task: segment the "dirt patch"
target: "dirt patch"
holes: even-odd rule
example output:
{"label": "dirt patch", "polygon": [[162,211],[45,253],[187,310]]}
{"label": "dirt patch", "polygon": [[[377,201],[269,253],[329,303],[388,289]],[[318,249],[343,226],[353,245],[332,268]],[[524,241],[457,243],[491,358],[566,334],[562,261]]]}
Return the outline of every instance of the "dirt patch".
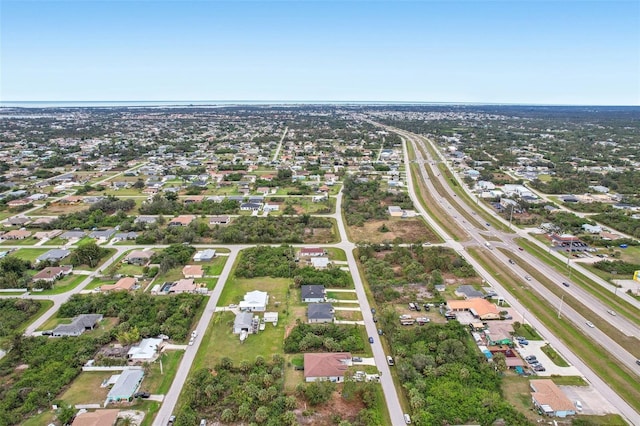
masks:
{"label": "dirt patch", "polygon": [[[304,425],[325,426],[336,425],[334,418],[340,417],[341,420],[346,420],[354,422],[358,413],[364,408],[364,404],[357,397],[352,401],[346,401],[341,395],[342,386],[340,385],[337,392],[334,392],[331,400],[322,406],[310,407],[304,399],[298,401],[298,408],[295,412],[297,416],[298,423]],[[310,415],[303,415],[311,413]]]}
{"label": "dirt patch", "polygon": [[[365,222],[362,227],[350,226],[346,228],[348,232],[351,240],[358,242],[365,241],[372,243],[377,243],[392,242],[397,238],[401,239],[403,243],[416,243],[429,241],[434,242],[438,241],[437,236],[425,224],[420,218],[413,219],[402,219],[374,220]],[[388,232],[381,232],[380,230],[384,224]]]}

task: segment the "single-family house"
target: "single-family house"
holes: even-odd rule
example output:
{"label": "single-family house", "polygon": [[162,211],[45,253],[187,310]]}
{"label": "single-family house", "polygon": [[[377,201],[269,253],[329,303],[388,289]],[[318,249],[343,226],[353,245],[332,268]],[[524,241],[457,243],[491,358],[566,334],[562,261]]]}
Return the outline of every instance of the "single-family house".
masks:
{"label": "single-family house", "polygon": [[476,318],[483,320],[495,320],[500,319],[499,311],[496,305],[483,298],[471,298],[473,299],[461,300],[451,300],[447,301],[448,310],[454,312],[459,312],[466,311],[471,313]]}
{"label": "single-family house", "polygon": [[120,410],[118,409],[100,409],[93,411],[89,411],[83,410],[78,413],[73,420],[70,426],[115,426],[117,421]]}
{"label": "single-family house", "polygon": [[70,250],[64,249],[52,249],[37,257],[36,262],[37,263],[45,261],[58,262],[70,255]]}
{"label": "single-family house", "polygon": [[157,357],[161,346],[163,342],[163,340],[159,338],[147,338],[142,340],[137,344],[132,346],[127,353],[127,357],[130,362],[153,362]]}
{"label": "single-family house", "polygon": [[267,292],[257,290],[245,293],[244,300],[240,301],[239,305],[240,311],[257,312],[264,312],[267,306],[269,297]]}
{"label": "single-family house", "polygon": [[10,217],[7,221],[7,223],[11,226],[17,226],[21,227],[31,222],[31,219],[28,218],[23,216],[17,216],[15,217]]}
{"label": "single-family house", "polygon": [[33,282],[40,281],[53,282],[62,277],[71,274],[72,270],[72,266],[67,266],[51,267],[47,267],[40,271],[31,278]]}
{"label": "single-family house", "polygon": [[138,237],[138,233],[133,231],[129,231],[131,232],[124,232],[116,233],[113,238],[113,242],[124,241],[130,240],[134,240]]}
{"label": "single-family house", "polygon": [[203,269],[201,265],[185,265],[182,270],[183,276],[186,278],[201,278],[205,275]]}
{"label": "single-family house", "polygon": [[322,256],[326,255],[326,250],[323,248],[307,247],[303,247],[300,251],[300,257],[311,257]]}
{"label": "single-family house", "polygon": [[193,260],[196,261],[208,261],[212,260],[215,256],[216,254],[216,250],[214,249],[207,249],[205,250],[199,251],[194,255]]}
{"label": "single-family house", "polygon": [[391,217],[402,217],[404,212],[403,211],[399,206],[388,206],[388,212]]}
{"label": "single-family house", "polygon": [[116,232],[114,229],[106,229],[108,230],[104,230],[92,231],[89,235],[89,237],[98,240],[106,241],[110,239]]}
{"label": "single-family house", "polygon": [[242,203],[240,206],[240,210],[247,211],[258,211],[262,208],[262,204],[258,203],[253,203],[245,202],[247,203]]}
{"label": "single-family house", "polygon": [[78,336],[85,332],[83,331],[91,330],[103,319],[103,315],[99,314],[82,314],[74,318],[70,324],[59,324],[52,332],[54,337],[73,336]]}
{"label": "single-family house", "polygon": [[59,238],[67,240],[78,240],[84,238],[86,232],[82,231],[67,231],[62,234],[61,234]]}
{"label": "single-family house", "polygon": [[106,285],[102,285],[99,290],[105,292],[108,291],[129,291],[134,288],[137,283],[136,278],[130,277],[123,277],[114,284]]}
{"label": "single-family house", "polygon": [[311,264],[315,269],[326,269],[329,265],[330,262],[328,257],[313,257],[309,259]]}
{"label": "single-family house", "polygon": [[115,383],[107,395],[107,403],[112,402],[128,401],[134,394],[137,390],[144,377],[144,371],[141,369],[127,369],[122,371]]}
{"label": "single-family house", "polygon": [[184,293],[193,293],[197,290],[197,286],[193,279],[189,279],[185,278],[177,281],[169,288],[169,293],[177,294]]}
{"label": "single-family house", "polygon": [[143,266],[147,265],[153,255],[153,251],[147,251],[133,250],[125,257],[124,261],[127,263],[136,265]]}
{"label": "single-family house", "polygon": [[263,210],[268,212],[275,211],[279,211],[283,203],[277,202],[268,202],[264,204]]}
{"label": "single-family house", "polygon": [[63,232],[60,230],[52,230],[50,231],[40,231],[36,232],[33,236],[34,238],[39,240],[46,239],[52,239],[61,234]]}
{"label": "single-family house", "polygon": [[192,215],[181,215],[179,216],[171,219],[171,220],[168,225],[169,226],[188,226],[192,221],[196,219],[196,216]]}
{"label": "single-family house", "polygon": [[333,306],[329,303],[314,303],[309,305],[308,306],[307,316],[308,318],[308,323],[328,323],[333,322],[334,318],[334,311]]}
{"label": "single-family house", "polygon": [[11,230],[2,235],[2,239],[7,240],[22,240],[27,238],[31,236],[31,232],[26,230]]}
{"label": "single-family house", "polygon": [[576,414],[574,405],[558,386],[551,379],[536,379],[528,381],[532,391],[532,401],[535,407],[547,415],[564,418],[565,417]]}
{"label": "single-family house", "polygon": [[583,232],[584,231],[591,234],[599,234],[601,231],[602,233],[602,227],[598,225],[594,225],[586,224],[586,223],[582,225]]}
{"label": "single-family house", "polygon": [[326,301],[326,291],[324,285],[301,285],[301,296],[302,302],[311,303],[320,303]]}
{"label": "single-family house", "polygon": [[134,221],[135,224],[141,223],[147,225],[152,224],[157,222],[157,218],[154,216],[138,216]]}
{"label": "single-family house", "polygon": [[305,382],[324,381],[329,381],[339,383],[343,382],[347,371],[352,362],[352,355],[347,352],[338,352],[334,353],[304,353],[304,374]]}
{"label": "single-family house", "polygon": [[229,216],[214,216],[210,217],[209,222],[210,225],[227,224],[231,221]]}

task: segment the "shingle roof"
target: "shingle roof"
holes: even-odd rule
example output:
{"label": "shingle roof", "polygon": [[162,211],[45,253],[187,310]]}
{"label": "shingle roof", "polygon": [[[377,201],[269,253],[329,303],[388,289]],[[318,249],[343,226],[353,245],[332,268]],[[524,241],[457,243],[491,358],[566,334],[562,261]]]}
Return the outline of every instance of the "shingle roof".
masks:
{"label": "shingle roof", "polygon": [[336,353],[304,353],[304,377],[331,377],[344,376],[349,366],[349,362],[352,358],[351,354],[347,352],[340,352]]}

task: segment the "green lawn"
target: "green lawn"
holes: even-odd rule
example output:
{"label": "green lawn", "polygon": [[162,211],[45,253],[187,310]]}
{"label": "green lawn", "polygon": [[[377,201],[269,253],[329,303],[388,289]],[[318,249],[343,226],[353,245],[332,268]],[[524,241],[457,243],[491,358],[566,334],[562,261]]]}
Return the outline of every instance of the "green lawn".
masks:
{"label": "green lawn", "polygon": [[70,274],[62,279],[55,282],[53,288],[51,289],[40,291],[32,291],[32,295],[54,295],[64,293],[69,291],[73,289],[83,281],[87,278],[87,275],[80,275]]}
{"label": "green lawn", "polygon": [[206,262],[198,262],[203,268],[206,276],[217,276],[221,274],[224,266],[229,256],[218,256],[210,261]]}
{"label": "green lawn", "polygon": [[40,307],[37,312],[33,315],[25,322],[19,326],[17,331],[22,332],[32,323],[38,318],[51,308],[54,304],[54,302],[50,300],[38,300]]}
{"label": "green lawn", "polygon": [[269,305],[267,310],[275,309],[274,302],[285,302],[288,292],[288,287],[292,280],[284,278],[261,277],[252,279],[239,278],[232,276],[225,285],[218,304],[220,306],[226,306],[230,304],[236,304],[243,299],[245,293],[255,290],[267,291],[269,294]]}
{"label": "green lawn", "polygon": [[550,345],[546,345],[541,347],[542,352],[546,354],[551,360],[553,363],[561,367],[568,367],[569,365]]}
{"label": "green lawn", "polygon": [[26,260],[30,262],[34,262],[39,256],[49,251],[49,249],[33,248],[22,248],[11,254],[21,259]]}
{"label": "green lawn", "polygon": [[328,252],[329,258],[333,261],[346,261],[347,259],[345,252],[341,249],[335,248],[326,248],[327,254]]}
{"label": "green lawn", "polygon": [[[354,292],[332,292],[331,289],[327,289],[326,293],[326,297],[329,299],[346,300],[357,300],[357,294]],[[355,305],[353,304],[348,304],[351,305]]]}
{"label": "green lawn", "polygon": [[94,278],[84,289],[87,290],[92,290],[97,288],[103,285],[107,285],[114,284],[118,281],[117,280],[111,279],[106,279],[106,280],[98,278]]}
{"label": "green lawn", "polygon": [[[276,353],[283,354],[284,327],[284,321],[280,320],[277,327],[267,323],[264,331],[249,336],[242,344],[239,340],[239,336],[232,333],[235,316],[232,312],[220,312],[214,314],[192,366],[192,371],[196,371],[202,368],[211,368],[224,357],[229,357],[237,364],[243,360],[254,361],[257,355],[261,355],[266,359],[271,359],[272,355]],[[279,311],[280,316],[284,314]]]}
{"label": "green lawn", "polygon": [[88,404],[97,403],[102,404],[106,399],[109,389],[100,387],[102,382],[118,372],[111,371],[103,372],[85,372],[80,372],[80,375],[72,382],[70,386],[59,398],[69,404]]}
{"label": "green lawn", "polygon": [[3,245],[8,246],[6,245],[15,246],[32,246],[39,241],[38,239],[31,237],[20,240],[9,240],[1,242],[0,245]]}
{"label": "green lawn", "polygon": [[140,276],[143,275],[143,266],[140,266],[132,264],[125,263],[121,263],[117,270],[116,274],[129,275],[136,275]]}
{"label": "green lawn", "polygon": [[54,422],[56,418],[54,410],[47,410],[35,416],[28,418],[20,425],[25,426],[38,426],[47,425],[56,422]]}
{"label": "green lawn", "polygon": [[218,282],[218,278],[200,278],[195,280],[196,283],[205,283],[208,290],[213,290],[217,284]]}
{"label": "green lawn", "polygon": [[[170,387],[184,353],[182,350],[171,350],[162,353],[159,359],[152,363],[148,373],[145,377],[141,387],[142,390],[147,391],[153,394],[166,394]],[[160,359],[162,362],[163,374],[160,370]]]}
{"label": "green lawn", "polygon": [[[579,376],[563,376],[553,375],[549,378],[557,385],[580,386],[589,386],[589,384],[583,377]],[[531,378],[535,378],[535,376],[530,376]]]}

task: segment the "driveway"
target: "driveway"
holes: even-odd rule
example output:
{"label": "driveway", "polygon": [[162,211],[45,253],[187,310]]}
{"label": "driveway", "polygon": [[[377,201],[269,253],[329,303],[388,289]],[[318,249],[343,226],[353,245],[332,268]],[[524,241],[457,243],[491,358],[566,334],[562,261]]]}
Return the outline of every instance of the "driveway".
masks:
{"label": "driveway", "polygon": [[534,355],[541,364],[545,367],[546,371],[542,372],[536,372],[537,375],[542,376],[560,375],[561,376],[583,376],[575,366],[564,367],[556,366],[541,349],[547,343],[544,341],[533,341],[529,340],[529,345],[516,345],[516,351],[518,351],[523,358],[530,355]]}
{"label": "driveway", "polygon": [[369,365],[374,366],[376,365],[375,360],[372,356],[371,358],[362,358],[362,361],[354,362],[352,362],[353,367],[354,366],[363,365]]}

